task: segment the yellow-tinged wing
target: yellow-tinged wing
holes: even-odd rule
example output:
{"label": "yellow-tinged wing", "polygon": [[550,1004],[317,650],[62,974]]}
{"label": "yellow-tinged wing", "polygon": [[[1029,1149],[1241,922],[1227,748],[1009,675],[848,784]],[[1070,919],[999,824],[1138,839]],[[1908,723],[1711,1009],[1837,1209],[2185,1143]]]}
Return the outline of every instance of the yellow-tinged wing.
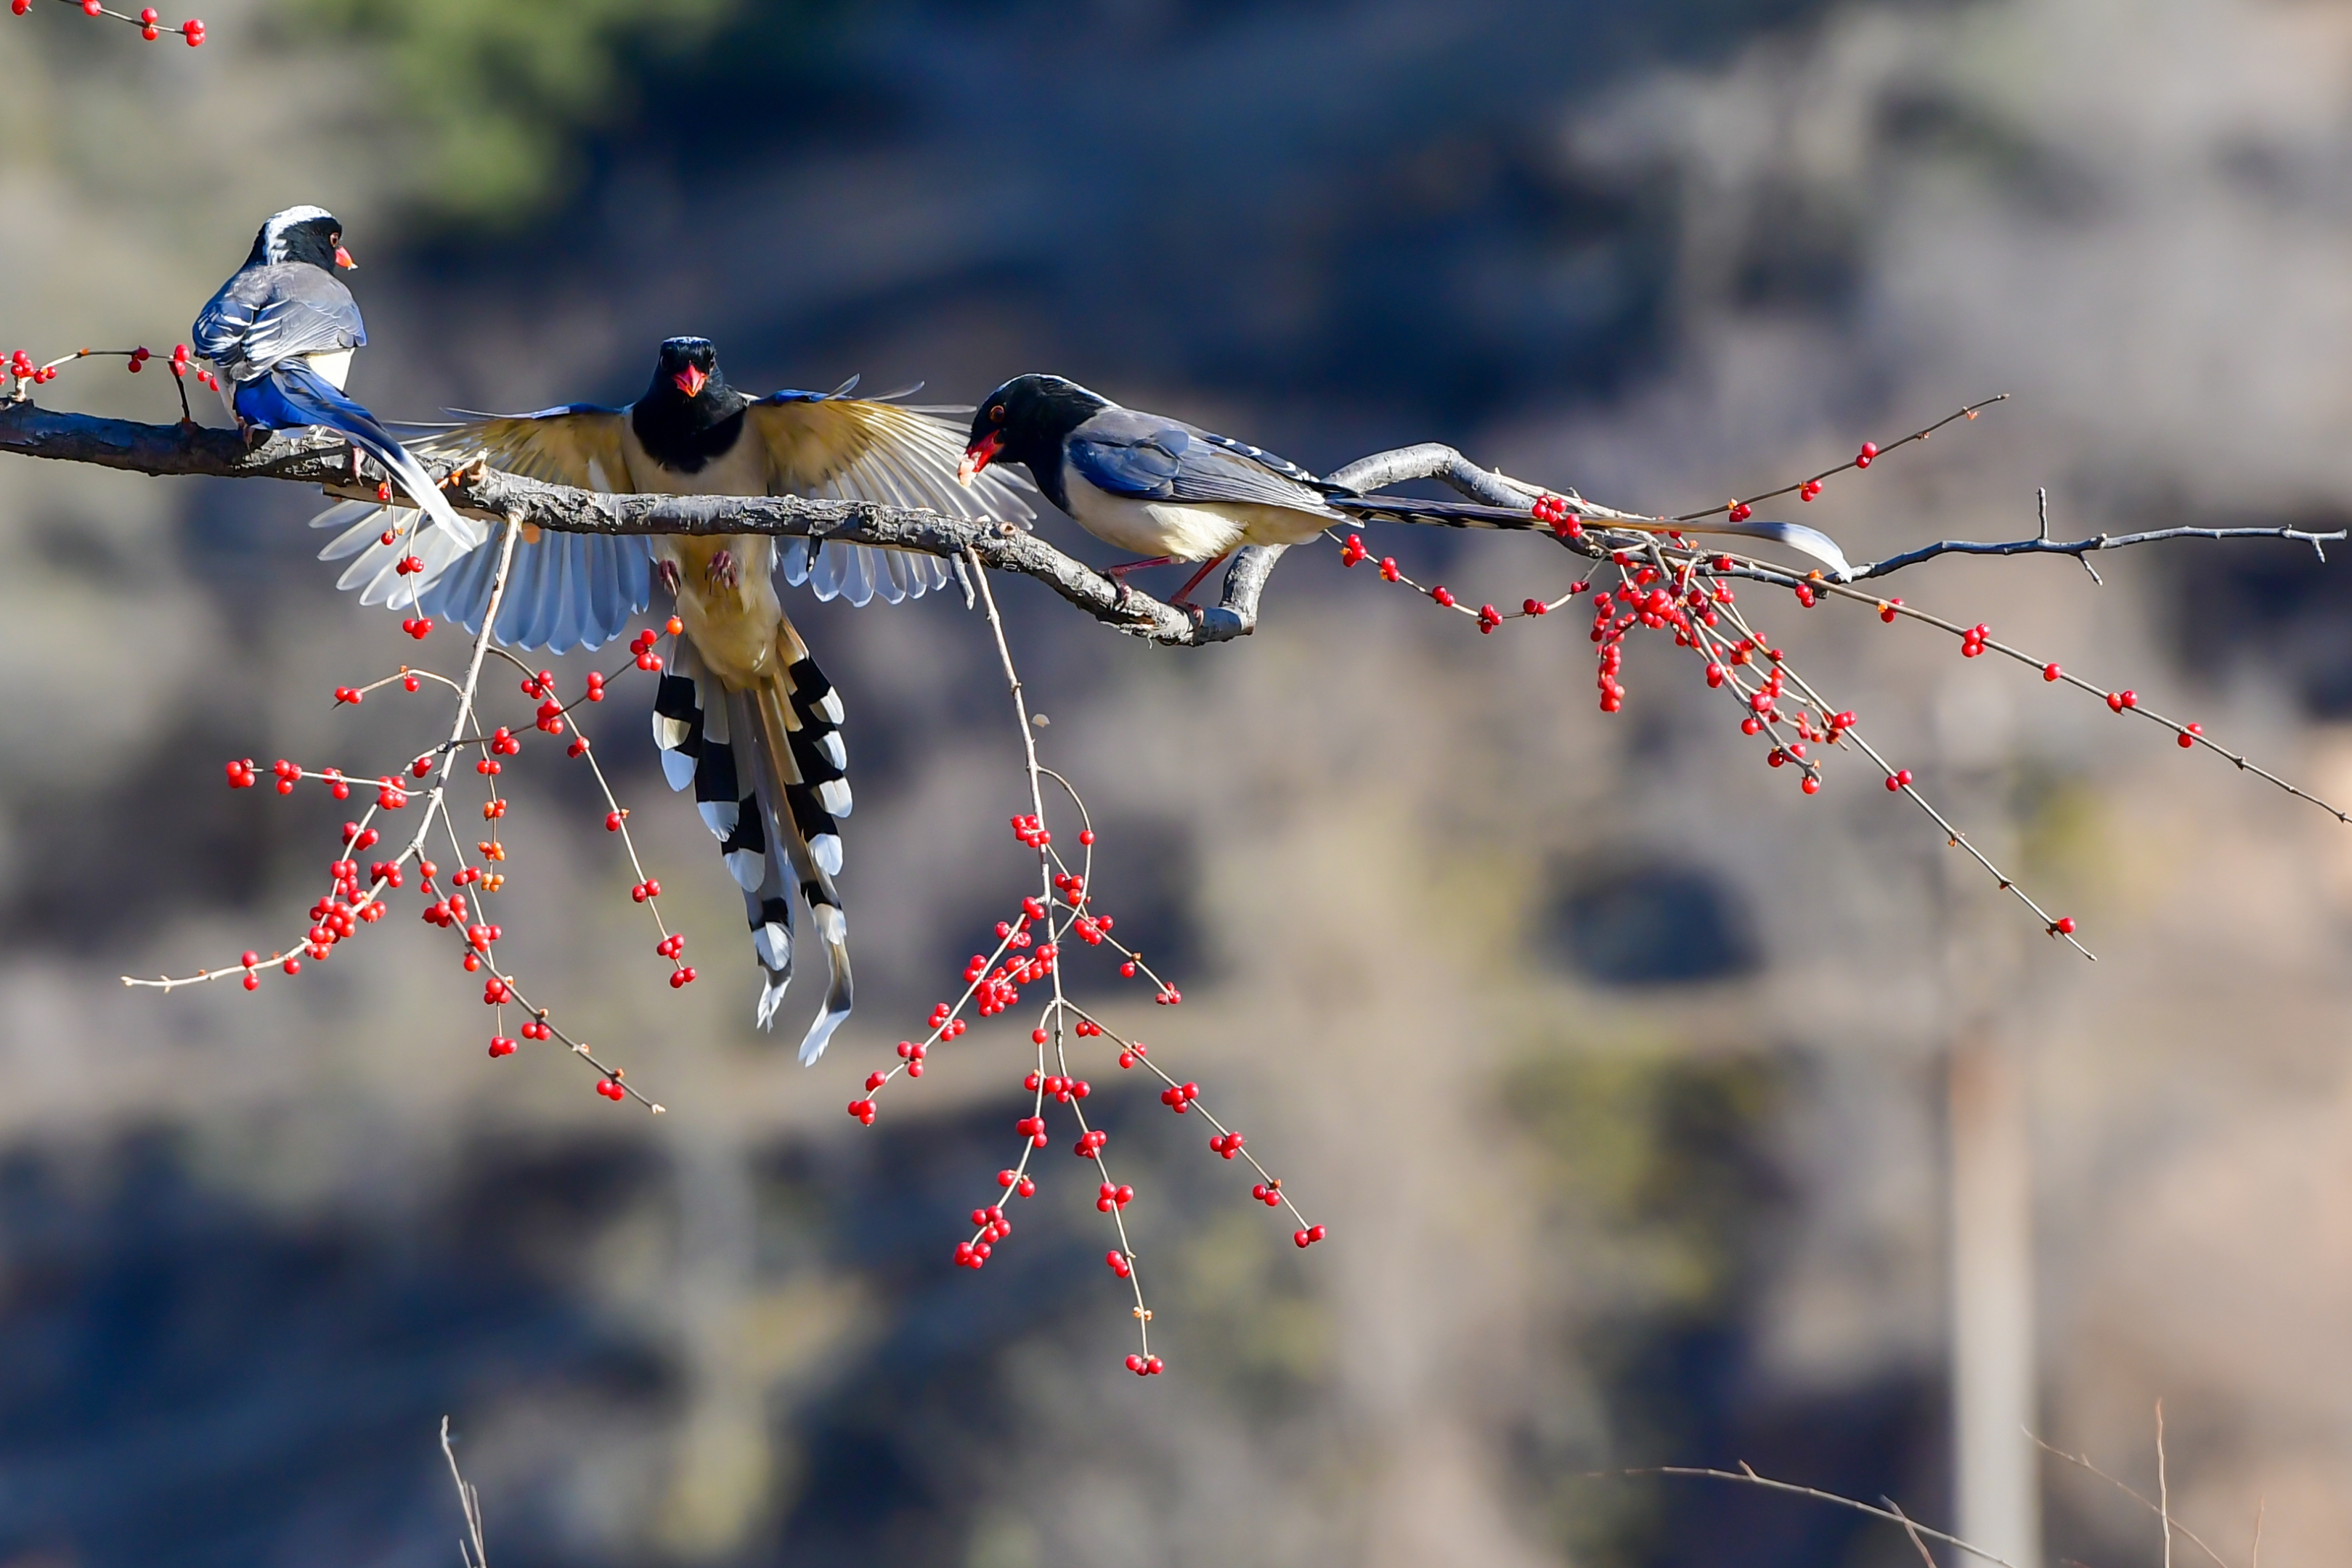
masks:
{"label": "yellow-tinged wing", "polygon": [[[992,518],[1024,525],[1035,516],[1024,484],[999,471],[986,471],[968,488],[955,478],[964,444],[963,412],[923,409],[885,401],[789,392],[755,402],[747,413],[749,430],[764,449],[770,493],[864,501],[936,511],[956,518]],[[811,552],[809,540],[787,541],[781,556],[788,581],[809,582],[822,600],[843,594],[860,606],[877,595],[893,603],[947,583],[948,566],[937,557],[900,550],[824,542]]]}
{"label": "yellow-tinged wing", "polygon": [[[647,538],[573,534],[533,537],[519,543],[495,632],[500,643],[562,653],[576,646],[593,648],[619,634],[650,600],[652,551]],[[499,559],[498,536],[468,553],[440,540],[438,529],[413,541],[403,532],[413,514],[357,501],[331,507],[311,525],[344,530],[320,553],[323,560],[355,556],[338,586],[361,591],[362,603],[393,602],[424,585],[415,601],[423,614],[447,618],[479,631]],[[625,492],[633,488],[623,449],[624,410],[576,403],[518,416],[485,416],[437,430],[408,444],[424,455],[457,463],[482,455],[492,466],[527,477],[596,491]],[[396,565],[411,552],[423,563],[419,572],[404,577]],[[389,546],[381,538],[387,529],[396,536]]]}

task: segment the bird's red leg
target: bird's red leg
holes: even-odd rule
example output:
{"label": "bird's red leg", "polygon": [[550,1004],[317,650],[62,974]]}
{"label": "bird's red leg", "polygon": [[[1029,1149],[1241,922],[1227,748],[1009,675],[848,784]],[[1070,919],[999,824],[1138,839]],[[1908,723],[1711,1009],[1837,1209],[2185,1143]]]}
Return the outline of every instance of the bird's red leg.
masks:
{"label": "bird's red leg", "polygon": [[1126,580],[1128,574],[1139,570],[1178,563],[1178,557],[1164,556],[1147,558],[1114,565],[1104,570],[1104,575],[1112,580],[1117,590],[1116,604],[1123,609],[1131,596],[1132,589]]}
{"label": "bird's red leg", "polygon": [[1195,608],[1189,603],[1189,595],[1226,557],[1221,554],[1208,560],[1189,579],[1169,602],[1174,608],[1192,610]]}
{"label": "bird's red leg", "polygon": [[722,548],[712,554],[706,567],[705,574],[707,582],[715,590],[731,590],[737,586],[739,580],[738,567],[730,551]]}
{"label": "bird's red leg", "polygon": [[665,558],[656,561],[656,572],[662,587],[674,600],[677,596],[682,582],[679,569],[674,560]]}

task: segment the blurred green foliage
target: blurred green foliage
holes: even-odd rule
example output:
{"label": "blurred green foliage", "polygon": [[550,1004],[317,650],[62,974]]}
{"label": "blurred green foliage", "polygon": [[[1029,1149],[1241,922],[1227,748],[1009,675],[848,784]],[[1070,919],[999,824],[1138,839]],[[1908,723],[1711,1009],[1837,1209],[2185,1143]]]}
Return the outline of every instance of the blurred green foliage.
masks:
{"label": "blurred green foliage", "polygon": [[[637,111],[636,83],[644,64],[677,62],[709,47],[741,8],[743,0],[287,0],[287,26],[310,38],[333,37],[362,49],[373,77],[387,84],[382,109],[394,134],[408,141],[416,172],[415,195],[428,213],[510,228],[569,193],[578,179],[583,135],[625,122]],[[719,129],[727,118],[710,104],[693,108]]]}

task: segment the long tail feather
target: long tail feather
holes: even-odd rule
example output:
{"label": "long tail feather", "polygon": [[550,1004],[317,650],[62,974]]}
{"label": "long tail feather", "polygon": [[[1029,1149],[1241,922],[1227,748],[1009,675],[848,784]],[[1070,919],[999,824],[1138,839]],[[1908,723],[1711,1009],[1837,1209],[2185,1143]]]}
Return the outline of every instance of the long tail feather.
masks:
{"label": "long tail feather", "polygon": [[[486,525],[464,517],[452,507],[423,464],[384,428],[369,411],[340,391],[305,363],[291,361],[271,371],[278,391],[289,406],[301,413],[311,423],[341,434],[352,444],[382,465],[437,528],[469,550],[488,538]],[[409,588],[411,601],[430,585],[425,574],[417,574]]]}
{"label": "long tail feather", "polygon": [[[1340,493],[1327,497],[1328,505],[1353,517],[1507,530],[1547,530],[1552,526],[1533,517],[1530,512],[1477,503]],[[1737,522],[1725,519],[1672,525],[1681,532],[1764,538],[1801,551],[1828,565],[1843,580],[1853,570],[1835,541],[1823,532],[1801,524],[1757,520]]]}
{"label": "long tail feather", "polygon": [[827,951],[829,973],[826,997],[798,1051],[803,1064],[815,1061],[854,1006],[854,983],[847,947],[845,907],[835,881],[843,864],[839,820],[853,809],[841,731],[844,710],[838,695],[788,621],[778,629],[778,658],[772,679],[753,693],[767,743],[761,753],[786,807],[775,825],[785,843],[816,934]]}
{"label": "long tail feather", "polygon": [[793,975],[794,902],[806,904],[828,956],[829,981],[825,1001],[799,1050],[803,1063],[816,1060],[852,1009],[854,998],[843,904],[834,880],[843,859],[838,819],[850,810],[838,698],[788,624],[780,636],[780,660],[768,682],[750,691],[728,691],[686,644],[656,692],[653,726],[667,780],[677,791],[692,789],[705,824],[718,840],[730,872],[743,891],[755,954],[764,976],[755,1021],[770,1028]]}

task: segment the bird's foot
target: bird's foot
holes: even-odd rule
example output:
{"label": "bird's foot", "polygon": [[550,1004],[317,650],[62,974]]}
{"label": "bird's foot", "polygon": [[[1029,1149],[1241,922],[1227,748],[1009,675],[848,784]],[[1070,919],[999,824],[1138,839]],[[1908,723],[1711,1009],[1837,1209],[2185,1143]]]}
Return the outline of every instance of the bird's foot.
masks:
{"label": "bird's foot", "polygon": [[664,591],[674,599],[678,595],[682,581],[679,568],[674,560],[666,558],[657,560],[656,567],[656,575]]}
{"label": "bird's foot", "polygon": [[732,591],[737,587],[740,580],[737,562],[730,550],[721,548],[711,556],[705,569],[706,583],[714,590]]}
{"label": "bird's foot", "polygon": [[1171,607],[1185,611],[1191,614],[1197,626],[1204,612],[1192,604],[1190,597],[1192,591],[1225,558],[1221,555],[1210,559],[1192,575],[1169,601]]}
{"label": "bird's foot", "polygon": [[1129,574],[1139,570],[1173,563],[1175,557],[1162,556],[1121,563],[1104,569],[1104,575],[1113,583],[1115,590],[1114,609],[1124,613],[1129,609],[1134,591],[1127,580]]}

